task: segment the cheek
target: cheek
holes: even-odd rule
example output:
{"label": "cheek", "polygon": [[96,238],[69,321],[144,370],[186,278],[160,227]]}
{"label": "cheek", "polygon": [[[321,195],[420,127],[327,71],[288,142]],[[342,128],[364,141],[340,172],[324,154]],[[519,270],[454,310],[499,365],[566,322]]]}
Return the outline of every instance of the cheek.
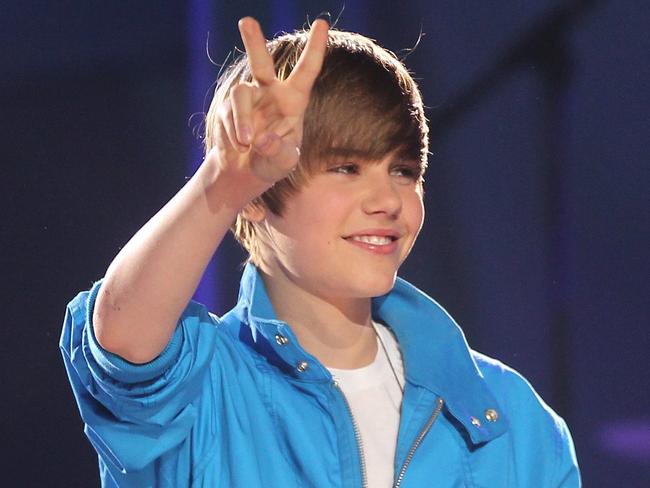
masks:
{"label": "cheek", "polygon": [[405,202],[404,209],[405,217],[412,230],[418,233],[422,226],[424,221],[425,211],[422,196],[418,193],[410,194],[409,197],[404,200]]}
{"label": "cheek", "polygon": [[304,199],[293,202],[292,208],[286,212],[285,217],[271,222],[271,226],[275,229],[278,241],[283,241],[293,250],[315,250],[335,247],[336,238],[339,234],[343,220],[341,205],[337,204],[336,198],[328,196],[327,198],[312,200]]}
{"label": "cheek", "polygon": [[325,195],[322,195],[320,198],[306,202],[302,202],[300,207],[297,211],[298,219],[304,226],[308,226],[312,228],[320,228],[332,230],[343,224],[346,217],[350,212],[351,205],[349,195],[343,194],[336,192],[329,192]]}

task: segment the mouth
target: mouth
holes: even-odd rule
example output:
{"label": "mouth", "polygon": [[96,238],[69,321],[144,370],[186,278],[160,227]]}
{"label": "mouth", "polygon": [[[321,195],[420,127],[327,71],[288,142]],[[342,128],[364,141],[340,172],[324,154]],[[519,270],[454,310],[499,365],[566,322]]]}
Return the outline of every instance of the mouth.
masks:
{"label": "mouth", "polygon": [[365,235],[364,235],[353,235],[344,239],[357,242],[380,246],[383,245],[387,245],[397,240],[396,236]]}
{"label": "mouth", "polygon": [[364,231],[343,237],[344,240],[357,247],[373,253],[382,255],[391,254],[397,250],[399,246],[397,242],[400,237],[399,233],[391,230],[374,230],[370,231]]}

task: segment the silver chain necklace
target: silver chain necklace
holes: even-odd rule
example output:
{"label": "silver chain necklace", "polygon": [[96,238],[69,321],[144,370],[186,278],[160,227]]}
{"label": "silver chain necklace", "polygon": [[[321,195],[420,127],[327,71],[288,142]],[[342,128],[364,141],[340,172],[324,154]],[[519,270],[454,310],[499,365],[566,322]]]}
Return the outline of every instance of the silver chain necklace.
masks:
{"label": "silver chain necklace", "polygon": [[404,393],[404,386],[398,374],[389,354],[388,353],[386,345],[379,331],[380,325],[371,319],[371,323],[384,354],[386,359],[387,360],[397,384],[402,394]]}

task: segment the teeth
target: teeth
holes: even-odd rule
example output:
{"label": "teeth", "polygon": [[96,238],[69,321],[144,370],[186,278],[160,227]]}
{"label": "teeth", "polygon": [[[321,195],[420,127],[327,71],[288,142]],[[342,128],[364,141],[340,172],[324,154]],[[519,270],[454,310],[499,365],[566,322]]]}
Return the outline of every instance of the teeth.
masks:
{"label": "teeth", "polygon": [[351,239],[356,241],[374,245],[386,245],[392,242],[392,238],[385,236],[375,236],[364,235],[360,236],[352,236]]}

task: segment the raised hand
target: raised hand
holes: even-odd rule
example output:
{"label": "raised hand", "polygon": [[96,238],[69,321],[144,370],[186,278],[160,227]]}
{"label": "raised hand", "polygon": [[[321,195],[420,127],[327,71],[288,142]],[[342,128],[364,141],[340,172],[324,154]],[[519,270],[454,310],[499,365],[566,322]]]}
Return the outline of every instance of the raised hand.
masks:
{"label": "raised hand", "polygon": [[188,182],[122,249],[108,269],[93,312],[93,325],[96,337],[103,348],[135,363],[145,363],[157,357],[172,337],[179,317],[194,293],[207,264],[241,209],[254,198],[288,173],[297,164],[299,157],[297,149],[301,145],[304,113],[308,104],[311,90],[321,68],[326,47],[328,26],[322,19],[314,22],[305,48],[291,76],[282,82],[276,78],[273,63],[260,28],[253,18],[240,20],[240,28],[252,73],[252,82],[236,85],[218,109],[214,147],[206,157],[205,162]]}
{"label": "raised hand", "polygon": [[250,16],[239,20],[239,27],[252,75],[252,82],[236,84],[231,90],[229,96],[218,109],[217,147],[219,164],[222,169],[251,171],[256,177],[270,185],[286,176],[298,163],[300,146],[302,139],[304,114],[308,104],[312,87],[321,69],[325,53],[328,34],[328,24],[323,20],[317,20],[312,24],[307,43],[295,67],[289,77],[282,81],[276,77],[273,60],[266,47],[266,42],[258,22]]}

